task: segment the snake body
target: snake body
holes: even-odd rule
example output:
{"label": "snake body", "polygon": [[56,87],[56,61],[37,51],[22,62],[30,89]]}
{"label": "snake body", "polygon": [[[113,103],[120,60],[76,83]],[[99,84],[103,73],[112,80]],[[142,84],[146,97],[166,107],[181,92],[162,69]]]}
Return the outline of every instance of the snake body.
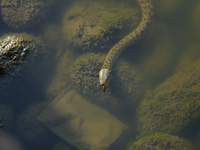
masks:
{"label": "snake body", "polygon": [[151,24],[153,16],[153,6],[151,0],[137,0],[141,8],[142,12],[142,18],[140,23],[134,31],[130,33],[122,39],[116,44],[112,47],[107,56],[103,64],[103,66],[99,73],[99,78],[100,84],[103,88],[103,89],[105,93],[105,87],[108,85],[110,76],[110,70],[115,61],[119,55],[124,49],[138,41],[142,36],[148,29]]}

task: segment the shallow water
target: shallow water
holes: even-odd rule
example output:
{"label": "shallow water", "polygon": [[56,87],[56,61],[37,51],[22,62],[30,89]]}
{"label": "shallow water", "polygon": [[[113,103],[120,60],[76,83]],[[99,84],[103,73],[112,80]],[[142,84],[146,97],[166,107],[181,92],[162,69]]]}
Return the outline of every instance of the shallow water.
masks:
{"label": "shallow water", "polygon": [[[200,58],[200,44],[199,40],[200,34],[200,12],[198,8],[200,4],[197,0],[190,2],[186,0],[178,0],[175,2],[172,0],[164,2],[164,1],[153,0],[153,4],[155,9],[155,13],[153,23],[148,32],[142,39],[135,44],[129,47],[121,53],[120,58],[125,60],[135,66],[143,74],[145,79],[148,83],[147,91],[151,91],[170,77],[194,62]],[[13,94],[4,95],[0,95],[0,103],[11,107],[13,111],[14,117],[11,128],[8,131],[9,134],[14,136],[21,144],[24,150],[40,149],[55,150],[55,145],[62,140],[50,131],[46,132],[43,138],[48,138],[44,141],[35,139],[30,136],[29,140],[23,138],[24,135],[19,133],[19,115],[28,107],[31,111],[30,107],[41,102],[50,102],[66,87],[71,87],[68,89],[74,89],[70,82],[62,83],[62,80],[58,80],[63,76],[67,76],[65,80],[70,80],[68,71],[64,71],[65,69],[69,69],[70,63],[82,54],[81,50],[72,50],[72,48],[66,44],[63,38],[64,34],[61,29],[63,14],[70,8],[72,1],[68,0],[68,1],[61,0],[55,3],[44,19],[38,24],[30,28],[16,29],[9,27],[0,19],[1,28],[0,31],[0,35],[1,35],[11,32],[24,32],[32,34],[35,36],[40,36],[48,46],[46,51],[50,54],[46,57],[43,57],[42,61],[46,63],[33,73],[38,76],[27,75],[29,80],[24,81],[23,75],[18,81],[17,84],[21,84],[23,88],[19,87],[17,92],[7,90]],[[132,106],[128,107],[125,103],[118,114],[109,104],[105,103],[105,109],[109,111],[120,120],[128,125],[129,129],[127,130],[115,141],[111,145],[108,149],[111,150],[120,150],[125,149],[128,143],[136,139],[138,135],[136,119],[135,120],[137,106]],[[198,125],[199,119],[197,119],[195,127],[188,131],[190,133],[186,138],[191,141],[198,150],[200,146],[198,142],[200,137],[199,127]],[[37,125],[32,127],[30,124],[26,130],[31,130],[31,134],[41,132],[37,130]],[[67,149],[72,150],[77,149],[65,142]],[[67,65],[60,66],[60,68],[56,66],[60,61]],[[58,71],[63,66],[63,74],[59,75]],[[58,85],[62,84],[60,88],[55,87],[57,81]],[[1,79],[2,81],[9,76],[2,76]],[[58,76],[56,81],[52,81],[57,74]],[[14,82],[10,83],[17,87],[14,78]],[[123,96],[117,101],[124,101]],[[43,109],[48,105],[47,103]],[[49,142],[47,139],[50,137]]]}

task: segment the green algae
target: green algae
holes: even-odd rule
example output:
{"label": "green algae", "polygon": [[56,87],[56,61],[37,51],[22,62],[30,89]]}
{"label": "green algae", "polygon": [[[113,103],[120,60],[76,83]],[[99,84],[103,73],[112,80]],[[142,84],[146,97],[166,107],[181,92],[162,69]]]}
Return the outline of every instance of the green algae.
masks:
{"label": "green algae", "polygon": [[71,73],[70,77],[71,79],[71,83],[75,89],[79,91],[79,92],[87,97],[92,101],[97,101],[98,104],[105,104],[109,106],[115,105],[116,106],[129,105],[130,107],[134,107],[138,104],[142,97],[149,83],[145,81],[143,76],[137,68],[124,60],[120,59],[112,69],[111,73],[111,77],[110,84],[106,88],[106,92],[107,93],[103,94],[103,90],[99,83],[99,73],[106,55],[103,54],[88,53],[81,56],[71,64]]}
{"label": "green algae", "polygon": [[[113,74],[111,74],[114,81],[112,83],[111,87],[114,92],[113,93],[119,97],[129,100],[130,100],[136,105],[140,102],[146,90],[149,85],[149,83],[145,78],[144,76],[137,67],[122,59],[119,59],[113,67]],[[127,100],[123,101],[126,102],[126,101]]]}
{"label": "green algae", "polygon": [[127,147],[127,150],[170,150],[194,150],[194,148],[190,142],[182,138],[180,138],[177,136],[170,135],[162,133],[154,133],[156,134],[148,135],[145,137],[140,138],[138,141],[130,142]]}
{"label": "green algae", "polygon": [[53,0],[40,0],[42,1],[34,0],[23,0],[19,2],[20,1],[14,0],[2,0],[1,3],[1,9],[3,20],[7,25],[11,27],[18,28],[29,27],[34,25],[38,23],[43,18],[44,18],[47,12],[47,11],[54,2]]}
{"label": "green algae", "polygon": [[181,71],[178,72],[173,76],[168,79],[147,95],[137,110],[138,114],[137,119],[138,117],[138,130],[142,132],[145,131],[155,131],[167,133],[172,134],[183,134],[185,130],[191,123],[196,121],[200,116],[200,101],[199,103],[200,95],[200,80],[199,59],[198,61],[189,66]]}
{"label": "green algae", "polygon": [[99,54],[90,53],[83,55],[76,60],[72,65],[71,67],[72,73],[71,72],[72,85],[82,93],[89,96],[90,97],[100,97],[102,94],[102,89],[99,84],[98,77],[99,70],[100,70],[102,65],[105,58],[105,55]]}
{"label": "green algae", "polygon": [[69,42],[72,45],[77,48],[89,51],[97,51],[105,49],[110,49],[111,47],[110,42],[119,40],[132,31],[139,24],[140,18],[138,14],[138,9],[131,4],[126,2],[122,3],[118,2],[111,1],[113,2],[101,1],[102,2],[88,0],[83,2],[74,3],[66,13],[63,19],[63,30],[66,35],[65,37]]}

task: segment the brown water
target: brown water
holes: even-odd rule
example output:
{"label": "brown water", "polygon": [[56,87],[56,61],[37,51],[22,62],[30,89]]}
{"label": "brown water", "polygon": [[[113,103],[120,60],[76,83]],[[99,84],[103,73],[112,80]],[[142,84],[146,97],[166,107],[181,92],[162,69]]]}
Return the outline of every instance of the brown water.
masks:
{"label": "brown water", "polygon": [[[45,65],[35,71],[36,76],[32,77],[30,74],[30,81],[24,81],[22,76],[19,82],[25,87],[20,90],[19,88],[17,92],[10,92],[13,94],[6,96],[2,94],[0,102],[11,107],[14,113],[14,117],[11,128],[7,131],[23,144],[24,149],[51,150],[56,150],[55,145],[59,142],[63,142],[61,139],[41,124],[35,124],[36,118],[45,107],[66,87],[70,86],[70,89],[74,89],[70,81],[69,69],[70,63],[74,61],[77,57],[83,54],[78,50],[73,50],[65,41],[65,36],[62,31],[63,15],[71,6],[71,1],[59,0],[61,1],[55,3],[51,10],[41,22],[41,23],[31,28],[18,30],[8,27],[3,23],[1,23],[0,35],[11,32],[25,32],[33,34],[35,36],[41,36],[44,41],[48,46],[47,51],[51,54],[43,59]],[[119,57],[130,63],[135,67],[143,74],[145,79],[148,83],[147,91],[151,91],[170,77],[199,59],[200,57],[200,14],[200,4],[198,0],[191,1],[183,0],[172,1],[174,0],[165,1],[153,0],[153,4],[155,9],[155,14],[153,23],[148,32],[140,41],[126,49]],[[110,111],[114,115],[129,126],[129,129],[122,134],[109,148],[109,150],[120,150],[125,149],[128,142],[136,140],[136,136],[138,136],[136,119],[135,118],[137,105],[128,107],[124,105],[120,114],[115,111]],[[188,134],[187,140],[191,140],[192,144],[196,146],[197,150],[200,147],[198,143],[200,136],[199,127],[197,124],[195,129],[191,129],[191,134]],[[31,118],[27,127],[23,127],[23,123],[26,123],[26,119],[20,119],[22,126],[19,122],[19,115],[22,113],[32,114],[26,118]],[[73,150],[77,149],[68,143],[65,143],[66,149]],[[41,102],[48,102],[36,108],[31,107]],[[28,134],[18,132],[21,132],[19,125]],[[107,106],[103,109],[112,109],[112,106]],[[119,97],[119,101],[124,101],[123,97]],[[60,63],[63,66],[55,66]],[[24,111],[28,106],[28,109],[25,113]],[[14,81],[12,84],[16,86]],[[2,80],[7,77],[6,75]],[[31,113],[35,111],[37,113]]]}

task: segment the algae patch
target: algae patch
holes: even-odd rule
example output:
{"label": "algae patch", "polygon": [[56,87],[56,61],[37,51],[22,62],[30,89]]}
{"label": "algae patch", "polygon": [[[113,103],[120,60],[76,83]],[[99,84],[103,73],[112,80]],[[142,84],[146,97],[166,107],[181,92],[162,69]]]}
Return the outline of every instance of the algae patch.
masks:
{"label": "algae patch", "polygon": [[63,26],[62,28],[64,32],[66,40],[72,45],[77,48],[87,51],[97,51],[111,48],[112,45],[109,44],[112,42],[116,42],[121,39],[129,33],[134,30],[134,28],[138,25],[140,20],[139,9],[132,4],[125,2],[121,2],[111,1],[113,2],[101,1],[102,2],[88,0],[83,2],[75,2],[70,8],[64,15],[63,20]]}
{"label": "algae patch", "polygon": [[138,113],[138,127],[139,131],[155,131],[167,133],[172,134],[184,134],[186,128],[193,122],[197,120],[200,116],[200,101],[199,103],[200,95],[200,72],[199,67],[200,61],[198,61],[189,66],[181,71],[177,72],[174,76],[171,77],[161,84],[154,90],[148,94],[139,107],[137,111]]}

